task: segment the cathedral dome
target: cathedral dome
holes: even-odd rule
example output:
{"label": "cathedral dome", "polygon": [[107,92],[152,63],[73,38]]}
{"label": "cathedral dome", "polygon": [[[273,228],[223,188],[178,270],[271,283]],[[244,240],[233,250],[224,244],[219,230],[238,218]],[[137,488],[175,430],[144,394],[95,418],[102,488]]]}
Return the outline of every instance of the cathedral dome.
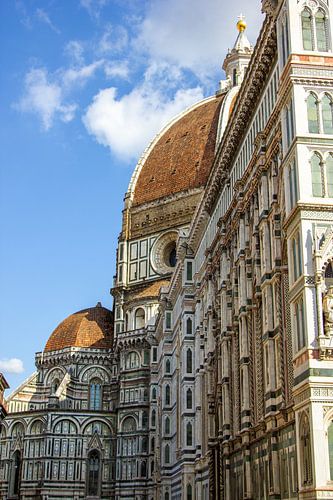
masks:
{"label": "cathedral dome", "polygon": [[221,105],[224,95],[206,99],[188,109],[168,124],[154,140],[139,162],[133,176],[130,187],[132,194],[132,202],[134,206],[153,201],[183,191],[204,186],[208,178],[214,158],[217,132]]}
{"label": "cathedral dome", "polygon": [[69,347],[76,347],[100,349],[108,349],[112,347],[113,335],[113,313],[109,310],[103,307],[99,303],[94,307],[79,311],[69,316],[57,326],[57,328],[53,331],[46,344],[44,351],[51,351],[60,350]]}

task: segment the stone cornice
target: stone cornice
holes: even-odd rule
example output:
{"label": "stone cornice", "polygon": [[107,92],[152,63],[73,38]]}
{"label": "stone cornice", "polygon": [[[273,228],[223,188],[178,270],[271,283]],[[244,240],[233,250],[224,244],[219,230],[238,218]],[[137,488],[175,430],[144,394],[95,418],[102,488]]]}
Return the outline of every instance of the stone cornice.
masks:
{"label": "stone cornice", "polygon": [[88,363],[92,359],[98,358],[98,362],[101,363],[110,365],[112,362],[113,353],[112,349],[97,349],[91,348],[85,349],[81,348],[71,347],[59,351],[41,352],[36,353],[35,360],[36,367],[46,367],[66,364],[64,365],[81,363],[82,364]]}
{"label": "stone cornice", "polygon": [[327,200],[323,197],[323,203],[308,203],[298,202],[295,208],[290,212],[288,216],[285,220],[283,226],[284,231],[298,219],[298,218],[305,219],[317,218],[315,214],[311,215],[312,212],[318,212],[327,213],[332,216],[332,204]]}
{"label": "stone cornice", "polygon": [[208,221],[209,217],[213,210],[223,182],[227,179],[232,161],[236,153],[256,107],[256,103],[267,79],[276,54],[276,40],[275,23],[271,18],[266,17],[249,64],[248,70],[239,92],[236,103],[217,151],[212,170],[207,183],[203,198],[197,210],[193,225],[191,227],[189,239],[189,245],[195,250],[198,245],[198,236]]}
{"label": "stone cornice", "polygon": [[239,147],[239,145],[250,120],[256,108],[256,103],[269,74],[276,52],[276,40],[275,25],[272,20],[266,17],[253,54],[250,61],[247,73],[240,90],[234,109],[227,126],[220,145],[218,149],[214,167],[209,178],[204,199],[204,208],[208,213],[212,212],[221,185],[226,176],[233,158]]}

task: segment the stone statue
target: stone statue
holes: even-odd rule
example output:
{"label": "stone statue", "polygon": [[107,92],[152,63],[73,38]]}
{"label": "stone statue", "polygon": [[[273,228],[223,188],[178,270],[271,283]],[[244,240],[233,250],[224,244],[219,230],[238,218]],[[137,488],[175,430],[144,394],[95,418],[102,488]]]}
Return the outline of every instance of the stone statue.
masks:
{"label": "stone statue", "polygon": [[328,334],[332,333],[333,335],[333,286],[329,286],[329,287],[326,294],[323,299],[323,310],[325,322],[325,333]]}

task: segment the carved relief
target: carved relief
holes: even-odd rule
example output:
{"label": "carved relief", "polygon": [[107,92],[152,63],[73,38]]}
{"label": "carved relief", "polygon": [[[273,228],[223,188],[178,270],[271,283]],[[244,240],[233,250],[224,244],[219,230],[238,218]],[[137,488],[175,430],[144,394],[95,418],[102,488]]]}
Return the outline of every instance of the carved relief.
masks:
{"label": "carved relief", "polygon": [[326,335],[331,336],[333,333],[333,286],[330,286],[327,291],[328,292],[324,295],[323,302],[324,324],[324,330]]}

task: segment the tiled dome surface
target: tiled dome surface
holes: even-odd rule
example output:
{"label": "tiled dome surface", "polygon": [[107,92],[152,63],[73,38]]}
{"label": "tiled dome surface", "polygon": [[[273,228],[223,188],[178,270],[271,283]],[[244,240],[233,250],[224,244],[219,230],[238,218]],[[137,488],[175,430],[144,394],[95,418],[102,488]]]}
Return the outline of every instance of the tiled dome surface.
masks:
{"label": "tiled dome surface", "polygon": [[190,110],[176,121],[171,127],[166,130],[151,150],[143,165],[134,190],[133,205],[137,205],[179,192],[202,186],[206,183],[214,158],[216,137],[220,110],[223,96],[219,96]]}
{"label": "tiled dome surface", "polygon": [[67,347],[100,348],[107,349],[112,347],[113,333],[113,315],[111,311],[99,305],[95,307],[90,308],[74,313],[61,322],[51,335],[48,340],[45,347],[45,351],[53,351],[63,349]]}

